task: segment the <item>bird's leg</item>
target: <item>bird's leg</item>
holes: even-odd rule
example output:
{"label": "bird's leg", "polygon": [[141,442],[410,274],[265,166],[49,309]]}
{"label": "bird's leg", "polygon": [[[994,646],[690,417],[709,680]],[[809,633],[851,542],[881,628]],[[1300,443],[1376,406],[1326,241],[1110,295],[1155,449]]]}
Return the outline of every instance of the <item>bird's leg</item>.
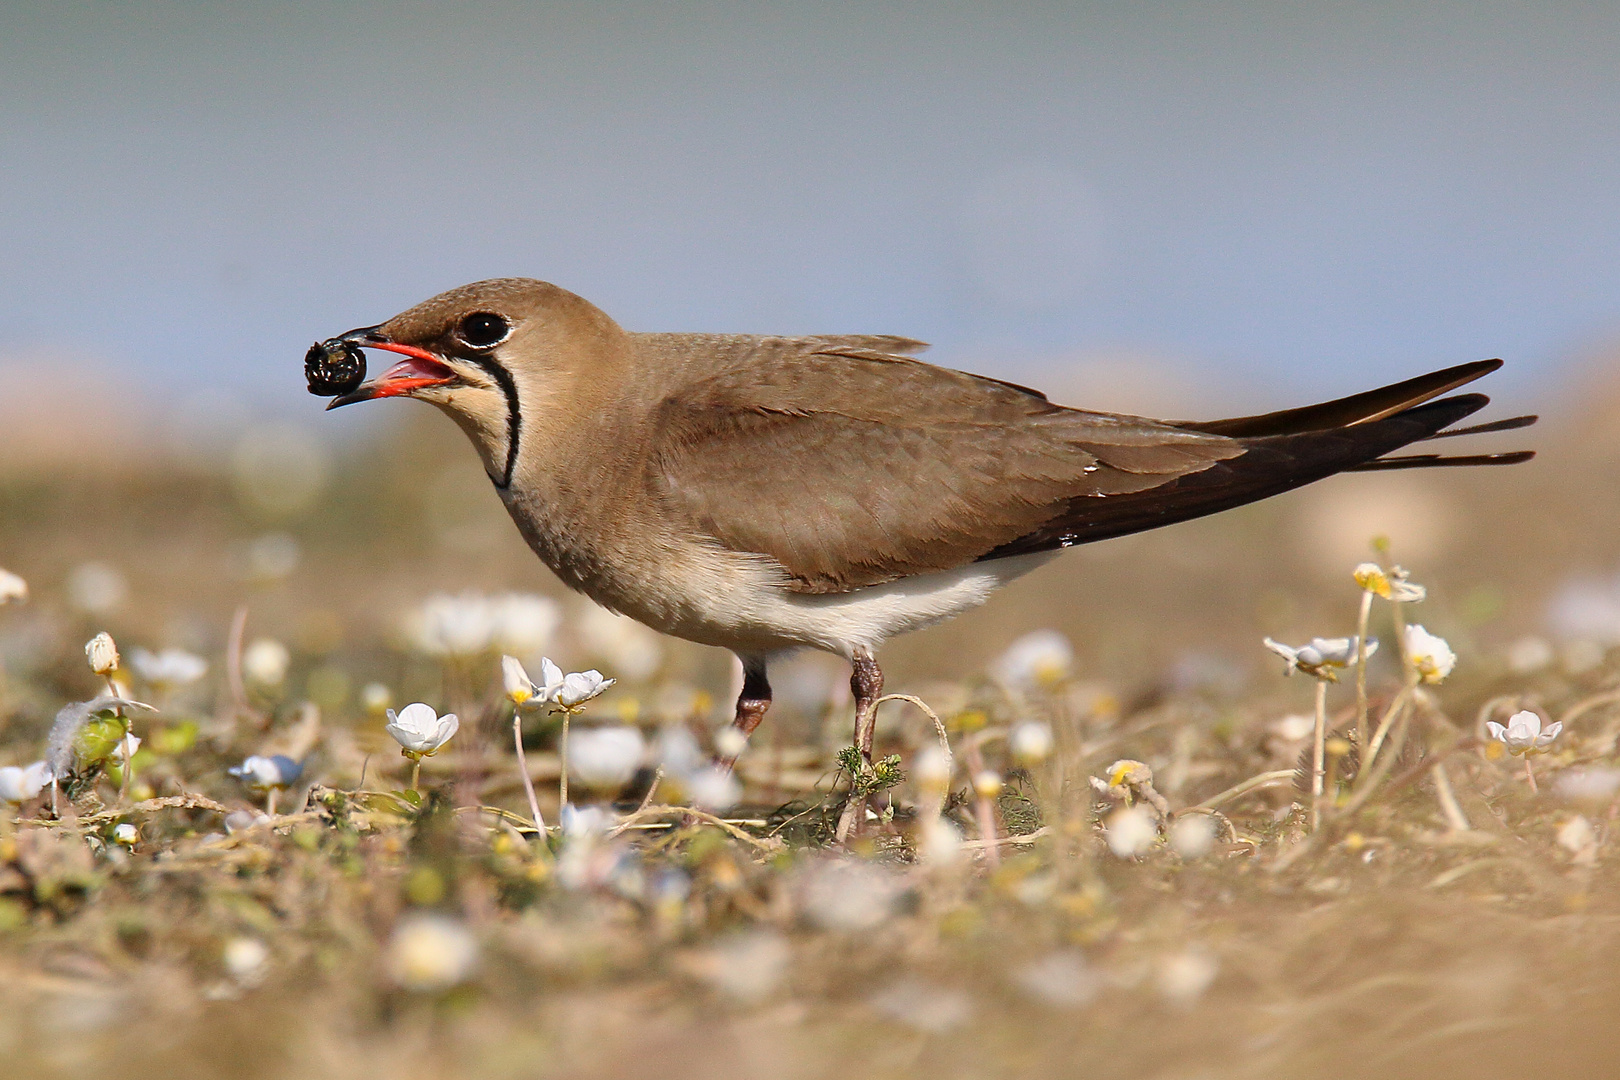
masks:
{"label": "bird's leg", "polygon": [[732,770],[753,731],[759,726],[771,704],[772,694],[768,680],[766,662],[763,657],[743,657],[744,682],[736,704],[735,717],[726,741],[730,745],[721,745],[716,758],[716,765],[728,772]]}
{"label": "bird's leg", "polygon": [[[877,700],[882,695],[883,679],[881,670],[872,655],[864,650],[857,650],[852,657],[851,691],[855,702],[854,745],[860,755],[863,766],[871,765]],[[835,837],[836,841],[843,844],[852,834],[859,835],[864,829],[867,799],[856,794],[853,789],[842,810]]]}

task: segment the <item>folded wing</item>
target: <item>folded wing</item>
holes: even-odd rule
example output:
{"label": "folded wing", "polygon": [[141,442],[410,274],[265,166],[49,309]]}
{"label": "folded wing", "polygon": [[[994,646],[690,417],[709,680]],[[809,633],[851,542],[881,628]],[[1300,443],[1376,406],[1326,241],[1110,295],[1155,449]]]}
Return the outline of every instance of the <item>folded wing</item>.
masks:
{"label": "folded wing", "polygon": [[727,549],[768,555],[785,569],[789,587],[801,592],[838,592],[963,565],[1048,524],[1080,496],[1095,498],[1148,490],[1243,452],[1234,439],[1145,420],[1061,408],[1030,390],[827,339],[806,339],[795,349],[774,338],[741,362],[689,384],[666,398],[655,411],[647,483],[656,497]]}

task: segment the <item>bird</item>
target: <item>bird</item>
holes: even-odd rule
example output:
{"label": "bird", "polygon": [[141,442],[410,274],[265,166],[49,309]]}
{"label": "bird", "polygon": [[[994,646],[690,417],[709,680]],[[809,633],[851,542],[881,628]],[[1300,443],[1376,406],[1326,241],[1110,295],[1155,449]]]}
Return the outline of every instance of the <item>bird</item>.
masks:
{"label": "bird", "polygon": [[[630,332],[584,298],[543,280],[503,277],[454,288],[390,318],[319,342],[305,359],[311,392],[332,398],[326,408],[403,396],[433,404],[462,428],[525,541],[562,582],[603,606],[666,634],[734,652],[744,675],[732,722],[744,744],[770,708],[769,663],[801,647],[832,652],[851,663],[855,748],[870,762],[875,714],[884,679],[875,655],[886,639],[956,616],[1073,546],[1169,525],[1269,497],[1342,472],[1511,464],[1528,460],[1534,451],[1483,454],[1393,453],[1413,443],[1528,426],[1534,415],[1456,428],[1490,400],[1480,393],[1450,393],[1502,366],[1496,359],[1465,363],[1327,403],[1209,422],[1161,420],[1066,407],[1027,387],[918,360],[923,341],[884,335],[777,336]],[[850,797],[838,823],[840,841],[865,822],[864,801]],[[360,349],[396,354],[393,367],[366,382]]]}

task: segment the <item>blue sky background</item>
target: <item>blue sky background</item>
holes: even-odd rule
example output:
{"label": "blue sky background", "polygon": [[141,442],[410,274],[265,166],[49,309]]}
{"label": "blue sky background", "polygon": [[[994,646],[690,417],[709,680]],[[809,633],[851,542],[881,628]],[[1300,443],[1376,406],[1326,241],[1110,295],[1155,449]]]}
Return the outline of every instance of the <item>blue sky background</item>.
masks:
{"label": "blue sky background", "polygon": [[814,3],[101,3],[11,0],[0,20],[0,355],[78,355],[117,366],[141,393],[227,387],[273,410],[308,410],[298,363],[311,339],[375,320],[462,281],[501,275],[543,276],[589,297],[631,329],[903,333],[933,341],[937,361],[1019,378],[1058,380],[1103,356],[1229,382],[1269,402],[1325,395],[1443,364],[1501,354],[1516,365],[1496,386],[1521,388],[1620,335],[1620,8],[1611,3]]}

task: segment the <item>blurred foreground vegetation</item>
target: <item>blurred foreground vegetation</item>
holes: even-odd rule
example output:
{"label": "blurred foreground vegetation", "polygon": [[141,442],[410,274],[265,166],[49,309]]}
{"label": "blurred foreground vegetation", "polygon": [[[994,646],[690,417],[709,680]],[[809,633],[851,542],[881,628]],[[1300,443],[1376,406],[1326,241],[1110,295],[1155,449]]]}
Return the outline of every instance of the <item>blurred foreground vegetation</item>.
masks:
{"label": "blurred foreground vegetation", "polygon": [[[912,703],[885,704],[878,741],[906,773],[851,854],[832,849],[851,711],[842,664],[804,656],[777,673],[777,704],[742,760],[740,799],[706,817],[656,809],[694,801],[672,768],[633,821],[677,733],[708,753],[738,679],[729,656],[658,638],[562,594],[517,538],[456,432],[413,410],[382,437],[340,447],[288,425],[245,428],[210,449],[110,445],[0,466],[0,565],[29,581],[28,601],[0,606],[0,766],[39,760],[58,710],[104,691],[81,646],[105,629],[125,653],[120,688],[158,711],[129,710],[140,744],[128,782],[114,757],[86,767],[76,788],[0,810],[0,1052],[13,1076],[265,1076],[1039,1076],[1602,1075],[1614,1054],[1620,926],[1611,840],[1620,766],[1620,514],[1607,479],[1620,459],[1620,428],[1596,394],[1568,420],[1532,432],[1543,457],[1523,469],[1340,479],[1226,516],[1071,553],[976,613],[887,649],[888,687],[926,702],[949,729],[954,765],[943,789],[922,768],[936,730]],[[1369,715],[1393,717],[1385,772],[1361,794],[1351,747],[1337,746],[1320,826],[1310,829],[1311,685],[1259,643],[1355,634],[1360,591],[1349,576],[1377,536],[1429,591],[1403,615],[1451,642],[1456,671],[1406,694],[1389,604],[1374,604]],[[573,729],[634,728],[646,752],[623,783],[574,782],[574,801],[594,811],[558,831],[559,718],[533,709],[520,725],[549,834],[541,842],[528,825],[497,660],[504,651],[618,678]],[[384,731],[384,709],[421,700],[463,724],[408,792],[410,766]],[[1484,727],[1527,709],[1566,726],[1527,776]],[[303,767],[275,805],[226,770],[271,753]],[[181,649],[207,663],[197,679],[142,675],[134,649]],[[1325,696],[1334,735],[1357,727],[1353,673]],[[1153,806],[1145,831],[1126,844],[1117,814]],[[1177,822],[1210,821],[1208,835],[1176,838]],[[1049,731],[1046,752],[1017,735]]]}

